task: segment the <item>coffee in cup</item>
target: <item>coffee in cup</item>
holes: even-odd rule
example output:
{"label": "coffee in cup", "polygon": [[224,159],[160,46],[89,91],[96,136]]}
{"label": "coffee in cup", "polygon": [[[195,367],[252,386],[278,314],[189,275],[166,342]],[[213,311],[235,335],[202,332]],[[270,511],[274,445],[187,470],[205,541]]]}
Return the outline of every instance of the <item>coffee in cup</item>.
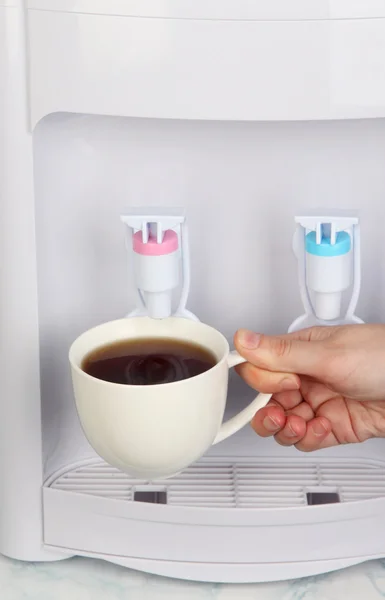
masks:
{"label": "coffee in cup", "polygon": [[[222,423],[226,405],[229,369],[245,361],[238,353],[230,351],[226,338],[215,329],[200,322],[174,317],[156,320],[145,317],[132,317],[102,324],[80,335],[72,345],[69,354],[76,406],[83,430],[90,444],[106,462],[134,477],[147,480],[162,479],[175,475],[201,457],[211,446],[229,437],[250,422],[256,412],[267,404],[271,394],[260,394],[242,411],[224,423]],[[190,361],[191,370],[182,370],[181,362]],[[123,364],[118,363],[121,356]]]}
{"label": "coffee in cup", "polygon": [[216,358],[211,351],[198,344],[176,339],[155,337],[122,340],[96,348],[85,357],[81,366],[83,371],[95,378],[112,383],[130,385],[160,385],[184,380],[202,374],[213,367],[216,363]]}

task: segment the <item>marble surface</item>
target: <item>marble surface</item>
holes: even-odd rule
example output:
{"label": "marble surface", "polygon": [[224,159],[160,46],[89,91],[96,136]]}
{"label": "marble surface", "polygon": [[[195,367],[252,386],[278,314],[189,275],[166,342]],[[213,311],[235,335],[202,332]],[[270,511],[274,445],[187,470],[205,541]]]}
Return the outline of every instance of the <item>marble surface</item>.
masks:
{"label": "marble surface", "polygon": [[186,582],[146,575],[100,561],[78,558],[70,559],[62,562],[41,564],[21,563],[0,556],[0,600],[162,600],[351,600],[376,600],[385,597],[385,560],[375,561],[331,574],[293,581],[279,583],[235,585],[205,584]]}

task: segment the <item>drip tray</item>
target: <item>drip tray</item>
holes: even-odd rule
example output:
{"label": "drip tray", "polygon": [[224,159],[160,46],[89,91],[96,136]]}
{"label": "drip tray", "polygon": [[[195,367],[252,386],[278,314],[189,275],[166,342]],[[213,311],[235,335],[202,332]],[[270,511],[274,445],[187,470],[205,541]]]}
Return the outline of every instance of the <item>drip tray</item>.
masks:
{"label": "drip tray", "polygon": [[153,482],[135,479],[99,460],[78,466],[54,476],[45,486],[53,489],[133,502],[142,502],[175,506],[248,509],[297,507],[311,505],[343,503],[385,497],[385,464],[374,460],[333,460],[318,462],[300,458],[296,460],[254,459],[233,462],[227,458],[214,460],[202,460],[171,479]]}

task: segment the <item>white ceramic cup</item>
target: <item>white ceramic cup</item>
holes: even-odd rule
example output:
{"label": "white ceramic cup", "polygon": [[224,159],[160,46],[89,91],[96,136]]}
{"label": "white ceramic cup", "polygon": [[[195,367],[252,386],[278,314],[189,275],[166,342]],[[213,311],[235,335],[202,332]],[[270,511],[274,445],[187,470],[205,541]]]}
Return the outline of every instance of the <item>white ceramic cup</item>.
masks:
{"label": "white ceramic cup", "polygon": [[[100,325],[80,335],[71,346],[69,353],[76,405],[83,430],[90,444],[105,461],[137,478],[156,479],[171,477],[201,457],[211,445],[222,441],[249,423],[257,411],[266,405],[272,395],[261,394],[243,410],[226,422],[222,424],[226,403],[229,369],[245,361],[237,352],[230,352],[228,341],[220,332],[205,324],[181,318],[170,318],[161,320],[140,317],[120,319]],[[90,352],[102,346],[121,340],[155,337],[169,338],[198,344],[210,350],[216,356],[217,364],[202,374],[185,380],[164,384],[144,386],[117,384],[97,379],[84,372],[81,367],[84,359]]]}

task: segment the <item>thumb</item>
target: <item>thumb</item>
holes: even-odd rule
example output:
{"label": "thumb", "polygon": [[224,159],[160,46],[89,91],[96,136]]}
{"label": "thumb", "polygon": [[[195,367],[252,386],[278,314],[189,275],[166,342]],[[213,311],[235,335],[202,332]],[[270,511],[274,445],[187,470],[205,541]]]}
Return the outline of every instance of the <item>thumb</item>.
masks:
{"label": "thumb", "polygon": [[296,373],[300,375],[306,375],[314,377],[318,377],[324,372],[325,358],[325,346],[321,340],[317,341],[302,339],[292,335],[272,336],[268,336],[241,329],[236,334],[234,339],[236,348],[241,355],[250,363],[262,369],[277,372]]}

